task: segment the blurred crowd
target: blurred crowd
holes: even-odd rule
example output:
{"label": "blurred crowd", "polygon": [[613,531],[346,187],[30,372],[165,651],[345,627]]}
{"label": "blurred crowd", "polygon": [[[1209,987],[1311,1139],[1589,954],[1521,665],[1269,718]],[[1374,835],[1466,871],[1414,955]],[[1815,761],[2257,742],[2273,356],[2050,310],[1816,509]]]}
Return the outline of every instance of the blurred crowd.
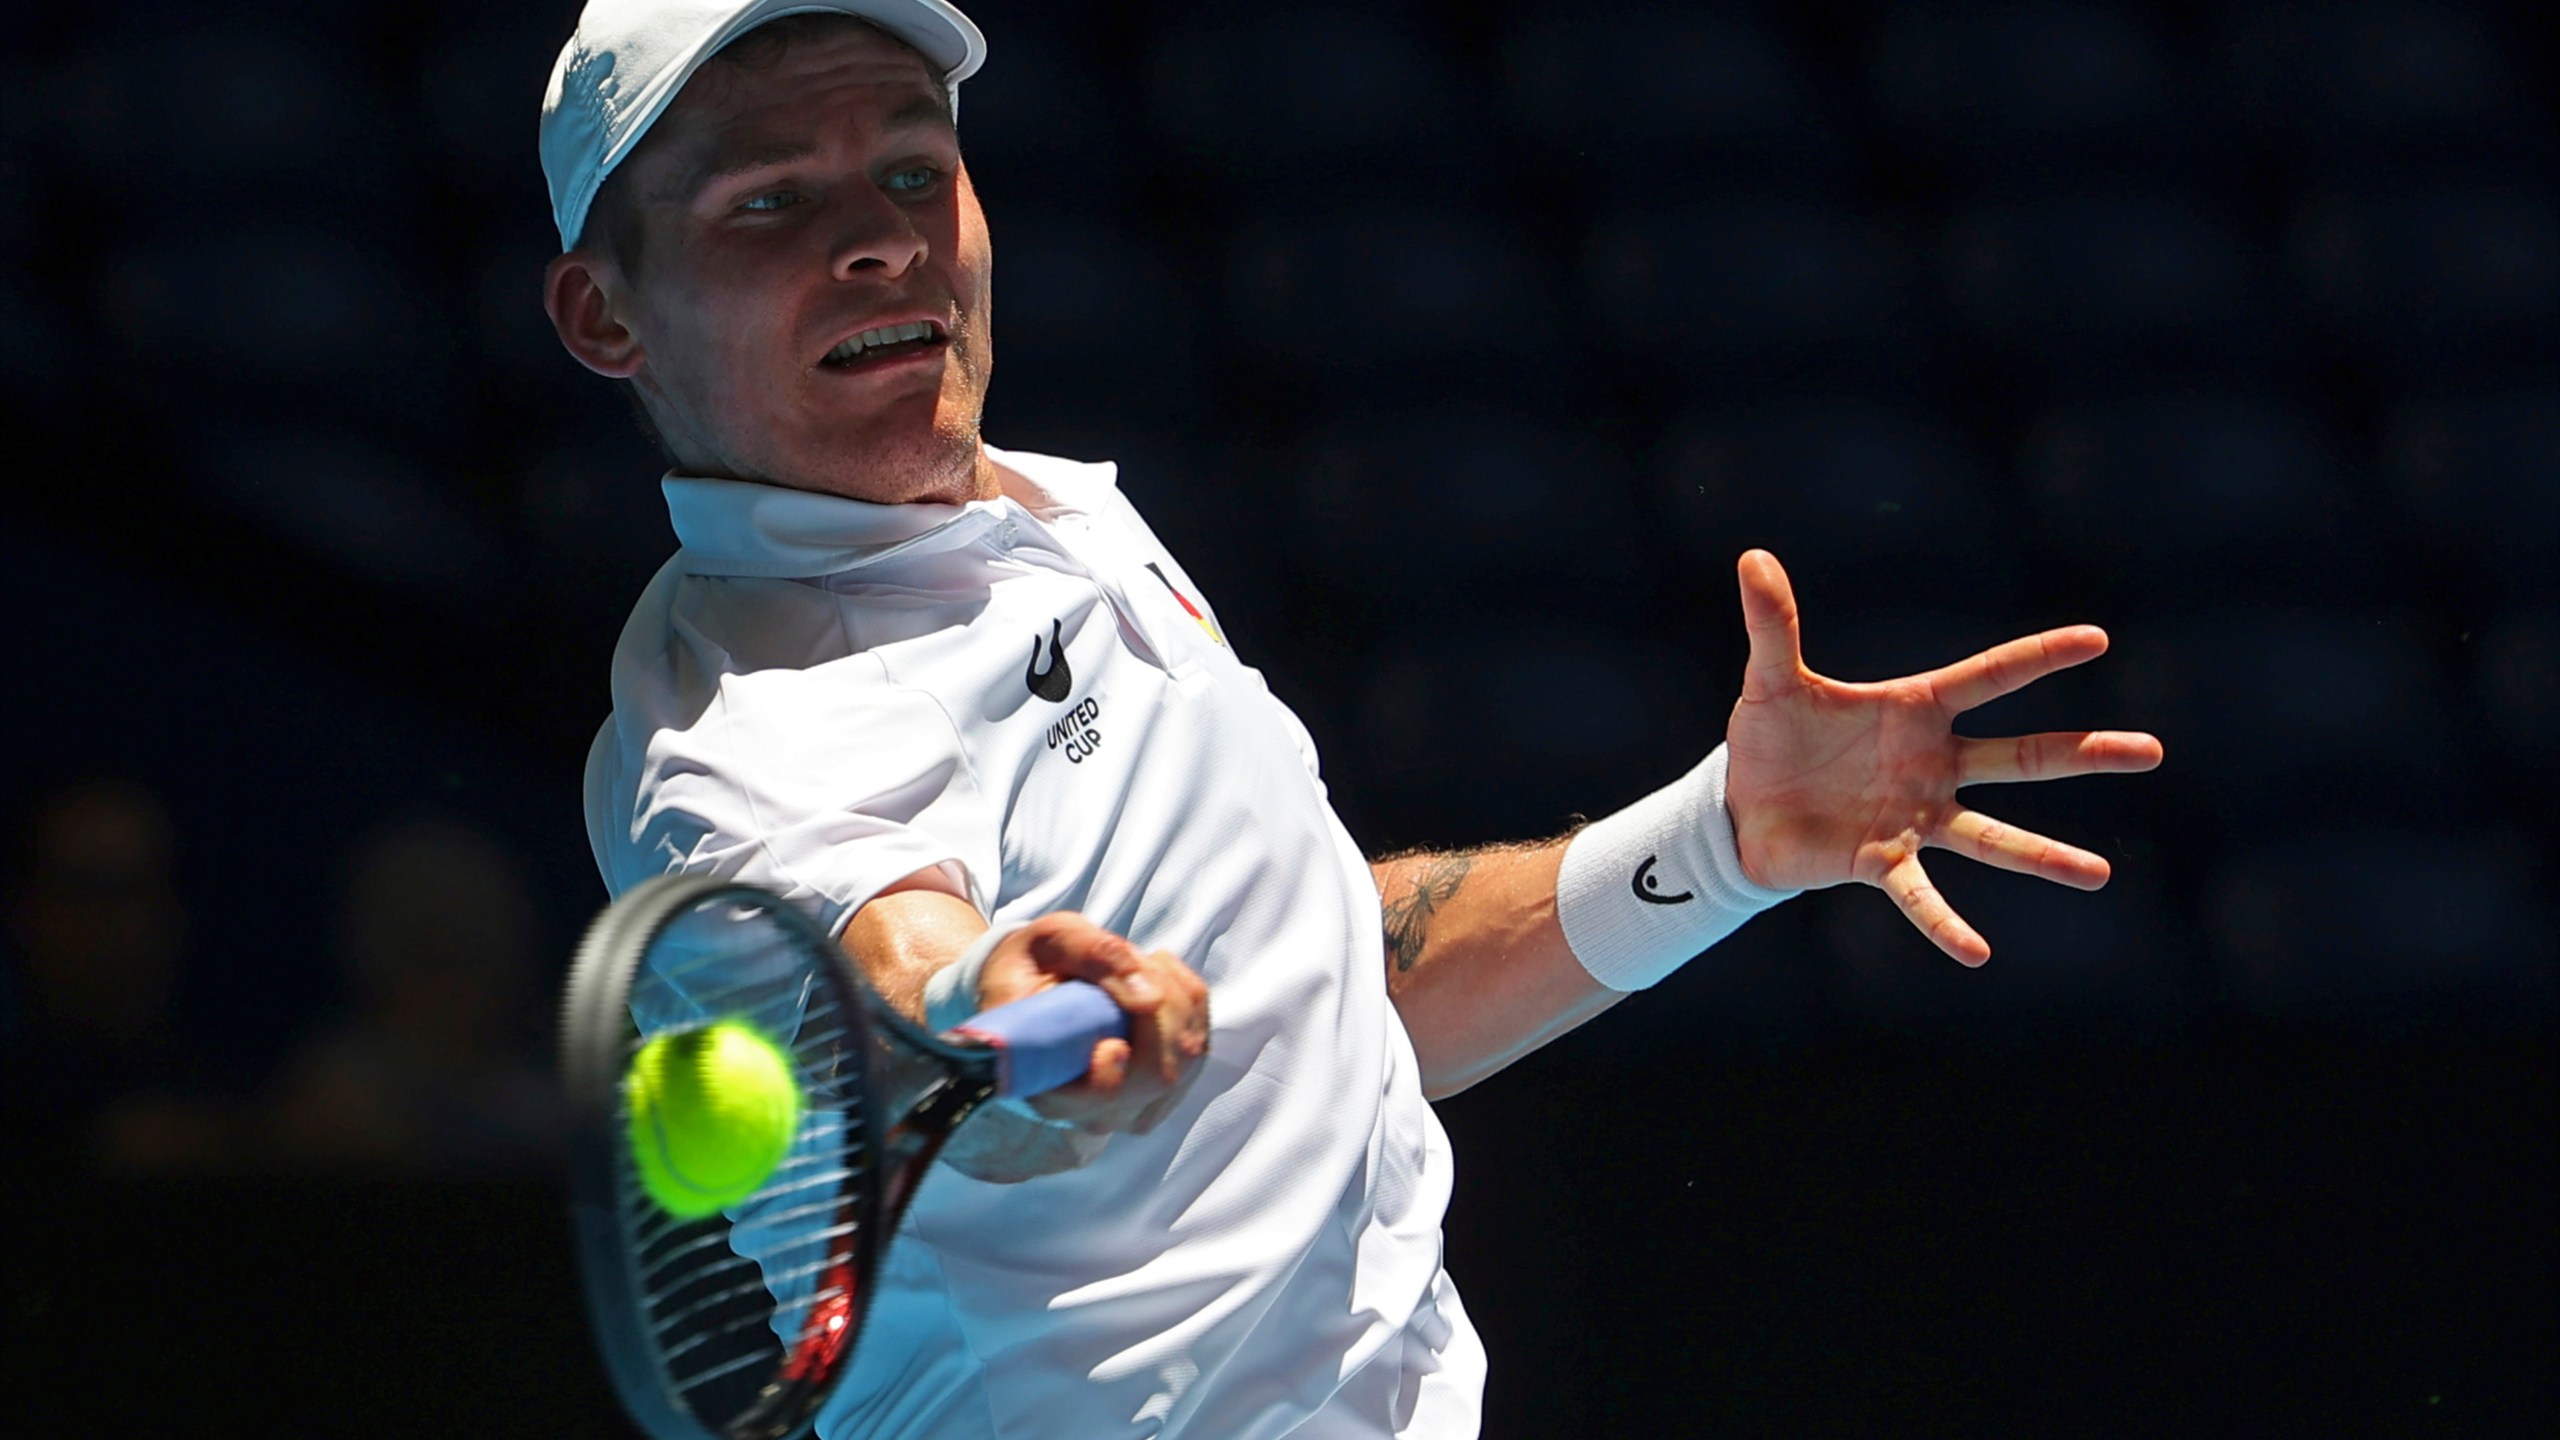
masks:
{"label": "blurred crowd", "polygon": [[329,998],[279,1053],[270,1071],[243,1084],[219,1030],[185,1002],[196,931],[177,876],[184,859],[168,807],[149,787],[127,778],[78,780],[46,793],[28,817],[8,879],[11,972],[6,1070],[12,1139],[105,1173],[135,1175],[202,1170],[357,1170],[409,1176],[525,1173],[552,1164],[561,1133],[560,1106],[542,1062],[532,992],[544,970],[524,867],[487,832],[448,817],[403,821],[366,838],[345,861],[333,914],[322,916],[340,971]]}
{"label": "blurred crowd", "polygon": [[[2097,898],[1940,870],[2001,953],[1983,975],[1952,974],[1874,897],[1820,896],[1757,922],[1650,1006],[1742,1037],[1913,1034],[1952,1044],[2174,1036],[2235,1017],[2380,1035],[2549,1024],[2560,995],[2551,810],[2560,800],[2560,62],[2544,7],[2487,0],[1435,3],[975,2],[992,59],[963,92],[963,133],[999,256],[995,443],[1105,459],[1208,591],[1238,647],[1311,722],[1346,820],[1369,847],[1547,833],[1650,790],[1713,744],[1740,665],[1731,557],[1764,543],[1795,572],[1812,664],[1852,678],[1913,669],[2048,622],[2098,620],[2118,641],[2106,662],[1984,716],[2002,730],[2091,721],[2160,732],[2166,771],[1985,806],[2111,855],[2121,881]],[[16,3],[0,13],[0,407],[15,472],[0,511],[0,591],[31,624],[13,698],[5,1038],[11,1116],[110,1168],[291,1163],[495,1172],[538,1163],[556,1124],[540,1074],[546,1003],[576,924],[602,897],[585,858],[576,781],[620,616],[669,548],[652,455],[611,391],[558,353],[537,297],[550,237],[532,122],[575,4]]]}

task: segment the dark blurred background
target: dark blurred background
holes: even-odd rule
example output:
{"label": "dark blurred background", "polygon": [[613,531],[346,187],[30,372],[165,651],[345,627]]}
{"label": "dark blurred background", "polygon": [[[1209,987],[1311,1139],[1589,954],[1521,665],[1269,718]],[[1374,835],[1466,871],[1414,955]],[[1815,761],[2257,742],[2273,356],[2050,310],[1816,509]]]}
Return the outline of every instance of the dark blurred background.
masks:
{"label": "dark blurred background", "polygon": [[[2560,726],[2560,60],[2549,6],[2473,3],[1207,3],[973,1],[993,54],[964,92],[964,135],[1001,258],[994,442],[1107,459],[1319,742],[1343,818],[1370,849],[1548,833],[1664,783],[1717,740],[1743,656],[1730,562],[1765,543],[1792,567],[1817,668],[1878,678],[2053,622],[2107,624],[2113,655],[1977,716],[1979,732],[2089,724],[2157,730],[2167,770],[1982,796],[1986,808],[2109,854],[2119,879],[2089,897],[1940,858],[1934,872],[1999,952],[1964,974],[1863,890],[1792,902],[1643,998],[1443,1108],[1462,1167],[1448,1253],[1494,1355],[1488,1435],[2548,1434],[2560,1351],[2551,1218]],[[578,780],[621,616],[670,546],[648,445],[547,331],[536,282],[554,246],[533,141],[538,97],[574,5],[9,0],[0,10],[0,597],[18,617],[1,793],[12,1411],[59,1406],[89,1433],[625,1434],[584,1337],[556,1182],[547,1010],[577,928],[603,898],[582,837]]]}

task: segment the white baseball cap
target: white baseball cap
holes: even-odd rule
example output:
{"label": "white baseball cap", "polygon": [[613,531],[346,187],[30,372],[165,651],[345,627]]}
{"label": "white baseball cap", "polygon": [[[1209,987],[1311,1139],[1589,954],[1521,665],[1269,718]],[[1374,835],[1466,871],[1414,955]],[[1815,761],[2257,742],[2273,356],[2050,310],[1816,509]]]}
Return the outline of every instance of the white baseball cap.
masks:
{"label": "white baseball cap", "polygon": [[956,86],[983,64],[987,45],[978,27],[948,0],[589,0],[553,71],[542,108],[540,152],[563,249],[574,248],[595,195],[611,171],[626,158],[699,67],[733,40],[769,20],[800,13],[837,12],[868,20],[911,45],[941,71],[956,100]]}

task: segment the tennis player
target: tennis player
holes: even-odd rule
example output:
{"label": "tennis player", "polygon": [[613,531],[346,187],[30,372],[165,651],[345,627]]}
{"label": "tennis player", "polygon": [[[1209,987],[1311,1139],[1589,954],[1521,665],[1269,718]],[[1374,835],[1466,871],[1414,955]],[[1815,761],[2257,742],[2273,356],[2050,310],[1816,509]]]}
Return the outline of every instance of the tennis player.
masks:
{"label": "tennis player", "polygon": [[2097,732],[1963,740],[1954,715],[2105,650],[2096,628],[2051,629],[1920,676],[1849,685],[1804,666],[1787,576],[1761,551],[1737,567],[1750,658],[1723,743],[1657,794],[1560,840],[1368,861],[1332,814],[1308,733],[1235,653],[1211,603],[1116,487],[1114,467],[995,448],[979,432],[993,361],[990,230],[961,154],[955,94],[986,54],[978,29],[944,0],[592,0],[562,56],[543,110],[542,152],[564,252],[548,268],[545,301],[564,346],[592,371],[627,385],[673,463],[661,486],[681,548],[640,597],[612,661],[613,707],[586,774],[590,835],[610,889],[670,870],[723,874],[774,887],[821,918],[886,995],[937,1024],[1072,975],[1102,983],[1132,1022],[1070,1092],[975,1117],[919,1194],[886,1263],[855,1372],[820,1420],[828,1437],[1462,1437],[1477,1433],[1484,1356],[1439,1251],[1452,1159],[1427,1100],[1466,1088],[1666,975],[1759,911],[1807,887],[1870,883],[1956,961],[1979,965],[1990,949],[1928,882],[1929,847],[2086,889],[2108,878],[2100,856],[1989,820],[1957,801],[1959,786],[2151,768],[2162,752],[2149,735]]}

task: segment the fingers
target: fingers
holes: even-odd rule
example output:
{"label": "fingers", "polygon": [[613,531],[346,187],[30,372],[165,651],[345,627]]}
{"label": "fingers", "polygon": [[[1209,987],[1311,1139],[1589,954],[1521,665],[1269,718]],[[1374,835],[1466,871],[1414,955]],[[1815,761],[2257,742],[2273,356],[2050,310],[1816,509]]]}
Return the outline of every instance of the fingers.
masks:
{"label": "fingers", "polygon": [[1765,550],[1756,549],[1746,552],[1736,565],[1749,644],[1744,687],[1745,700],[1765,699],[1792,690],[1803,682],[1798,612],[1788,577],[1774,556]]}
{"label": "fingers", "polygon": [[1181,1033],[1168,1034],[1164,1049],[1171,1069],[1159,1066],[1139,1092],[1139,1098],[1155,1093],[1155,1098],[1125,1124],[1133,1135],[1143,1135],[1156,1127],[1180,1103],[1193,1082],[1201,1078],[1201,1059],[1208,1054],[1208,1006],[1201,1007],[1201,1034],[1195,1044]]}
{"label": "fingers", "polygon": [[1903,856],[1886,869],[1876,882],[1912,924],[1948,955],[1967,966],[1979,966],[1990,957],[1990,945],[1959,916],[1930,881],[1915,852]]}
{"label": "fingers", "polygon": [[1025,931],[1031,957],[1041,970],[1055,976],[1085,980],[1100,986],[1127,1012],[1150,1011],[1164,999],[1144,958],[1129,941],[1073,914],[1055,914],[1034,922]]}
{"label": "fingers", "polygon": [[2111,876],[2110,862],[2094,853],[2004,824],[1972,810],[1960,810],[1942,827],[1935,843],[1985,864],[2084,890],[2100,889]]}
{"label": "fingers", "polygon": [[2057,672],[2102,656],[2109,644],[2105,632],[2096,626],[2081,625],[2050,630],[2004,643],[1933,672],[1925,677],[1940,705],[1950,713],[1965,712]]}
{"label": "fingers", "polygon": [[1084,979],[1111,988],[1106,982],[1129,964],[1127,955],[1135,952],[1128,942],[1073,912],[1055,912],[1036,919],[1006,938],[990,955],[980,980],[979,1005],[983,1010],[1014,1001],[1055,984],[1059,978]]}
{"label": "fingers", "polygon": [[[1995,820],[1971,810],[1958,810],[1938,831],[1930,842],[1992,866],[2085,890],[2101,888],[2111,876],[2111,864],[2101,856]],[[1916,853],[1907,853],[1894,860],[1875,881],[1911,923],[1951,957],[1968,966],[1979,966],[1990,957],[1990,945],[1953,908],[1930,880]]]}
{"label": "fingers", "polygon": [[1959,743],[1957,785],[2049,780],[2099,773],[2130,773],[2152,770],[2162,763],[2164,750],[2158,738],[2142,732],[2057,732],[1993,739],[1966,739]]}
{"label": "fingers", "polygon": [[1029,958],[1049,975],[1086,980],[1101,987],[1121,1008],[1129,1022],[1127,1038],[1098,1041],[1085,1079],[1033,1102],[1041,1111],[1097,1129],[1151,1129],[1196,1075],[1210,1038],[1208,989],[1200,977],[1169,952],[1142,952],[1129,941],[1071,913],[1044,916],[1021,931]]}
{"label": "fingers", "polygon": [[1178,1086],[1208,1049],[1208,998],[1205,983],[1168,952],[1154,952],[1137,957],[1145,972],[1130,978],[1143,983],[1136,988],[1153,997],[1140,1006],[1123,999],[1122,1005],[1129,1018],[1130,1073],[1132,1095],[1149,1100]]}
{"label": "fingers", "polygon": [[1116,1094],[1127,1082],[1133,1055],[1131,1044],[1123,1038],[1111,1037],[1096,1042],[1083,1083],[1099,1093]]}

